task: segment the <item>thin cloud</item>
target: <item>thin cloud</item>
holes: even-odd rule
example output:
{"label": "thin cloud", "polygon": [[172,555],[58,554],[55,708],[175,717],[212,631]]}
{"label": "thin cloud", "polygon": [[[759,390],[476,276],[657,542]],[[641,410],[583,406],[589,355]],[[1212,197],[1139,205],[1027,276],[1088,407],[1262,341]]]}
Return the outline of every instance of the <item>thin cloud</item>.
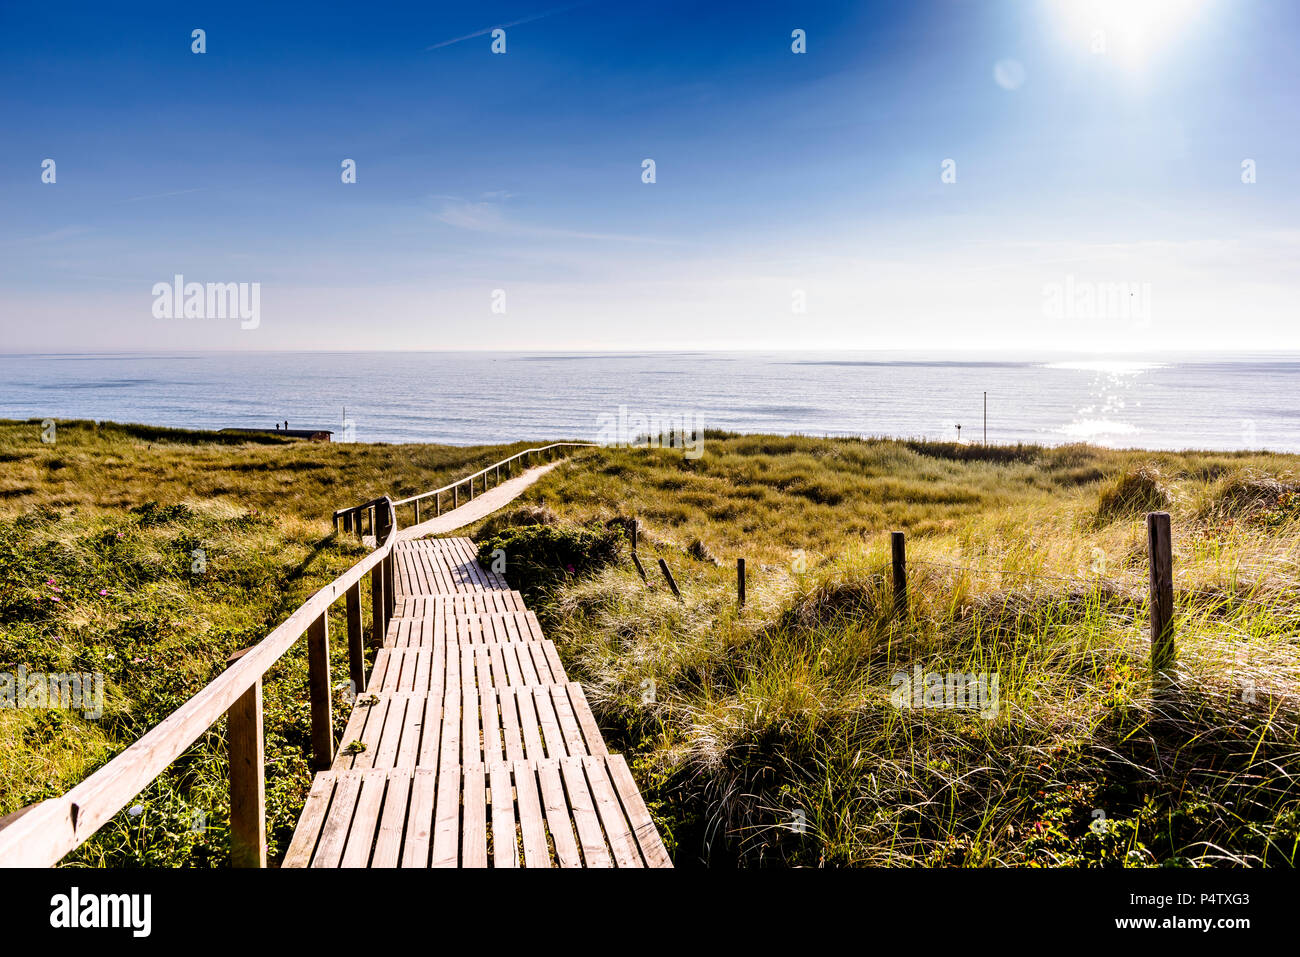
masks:
{"label": "thin cloud", "polygon": [[547,239],[567,239],[675,245],[673,241],[638,235],[588,232],[527,225],[509,220],[499,205],[491,202],[470,202],[458,200],[445,201],[440,211],[435,214],[435,219],[443,224],[471,231],[526,238]]}

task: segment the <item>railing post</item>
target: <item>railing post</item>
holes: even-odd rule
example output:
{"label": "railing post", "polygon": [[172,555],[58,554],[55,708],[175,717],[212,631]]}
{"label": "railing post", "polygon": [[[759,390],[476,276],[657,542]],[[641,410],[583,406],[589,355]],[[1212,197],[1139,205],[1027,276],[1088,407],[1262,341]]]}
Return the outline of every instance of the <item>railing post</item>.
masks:
{"label": "railing post", "polygon": [[472,501],[474,497],[474,479],[472,475],[469,479],[469,499]]}
{"label": "railing post", "polygon": [[1153,684],[1158,687],[1165,687],[1171,682],[1176,662],[1175,638],[1173,629],[1174,601],[1170,515],[1164,512],[1154,512],[1147,515],[1147,522],[1150,570],[1149,583],[1151,662]]}
{"label": "railing post", "polygon": [[375,565],[371,570],[370,576],[371,580],[372,615],[371,624],[372,628],[371,641],[372,647],[379,648],[383,646],[385,637],[384,610],[386,606],[384,595],[384,574],[381,563]]}
{"label": "railing post", "polygon": [[395,605],[395,590],[393,556],[391,551],[383,561],[384,573],[384,617],[385,631],[392,616]]}
{"label": "railing post", "polygon": [[346,591],[346,614],[350,675],[355,694],[360,694],[365,688],[366,684],[360,586],[359,580]]}
{"label": "railing post", "polygon": [[330,672],[327,612],[308,625],[307,638],[309,669],[309,691],[311,710],[312,767],[315,771],[327,770],[332,762],[333,754],[332,701],[330,683]]}
{"label": "railing post", "polygon": [[353,513],[349,510],[344,512],[343,517],[343,528],[344,532],[352,532],[353,528],[353,522],[352,517]]}
{"label": "railing post", "polygon": [[458,500],[459,484],[453,487],[453,510],[458,507]]}
{"label": "railing post", "polygon": [[260,676],[234,703],[227,712],[227,731],[230,766],[230,805],[231,865],[240,868],[265,868],[267,864],[266,841],[264,744],[261,681]]}
{"label": "railing post", "polygon": [[894,612],[897,617],[904,618],[908,615],[908,601],[906,575],[905,540],[905,533],[901,531],[891,532],[891,550],[893,585],[893,602]]}
{"label": "railing post", "polygon": [[420,524],[420,500],[416,499],[414,503],[415,517],[414,525]]}

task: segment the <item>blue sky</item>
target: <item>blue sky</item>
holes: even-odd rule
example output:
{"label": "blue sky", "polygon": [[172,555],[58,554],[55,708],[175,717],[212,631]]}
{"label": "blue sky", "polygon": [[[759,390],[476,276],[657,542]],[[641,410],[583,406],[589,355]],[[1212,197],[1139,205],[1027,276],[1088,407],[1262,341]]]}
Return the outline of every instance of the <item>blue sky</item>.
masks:
{"label": "blue sky", "polygon": [[[8,4],[0,14],[0,250],[4,351],[130,351],[142,349],[431,348],[586,349],[785,348],[1299,349],[1300,85],[1294,64],[1300,5],[1259,0],[921,0],[904,3],[539,3],[338,5],[333,11],[252,4],[93,6]],[[260,318],[254,330],[223,318],[156,319],[152,286],[179,273],[191,282],[260,282]],[[1045,306],[1050,291],[1121,284],[1141,309],[1058,316]],[[506,54],[492,54],[490,29],[505,27]],[[340,182],[341,161],[356,160],[357,183]],[[191,53],[192,29],[206,30],[207,52]],[[793,29],[806,30],[807,53],[791,52]],[[56,160],[56,183],[41,182],[43,159]],[[656,183],[642,183],[643,159],[655,160]],[[1241,182],[1245,159],[1255,161],[1256,183]],[[940,179],[947,159],[955,160],[956,182]]]}

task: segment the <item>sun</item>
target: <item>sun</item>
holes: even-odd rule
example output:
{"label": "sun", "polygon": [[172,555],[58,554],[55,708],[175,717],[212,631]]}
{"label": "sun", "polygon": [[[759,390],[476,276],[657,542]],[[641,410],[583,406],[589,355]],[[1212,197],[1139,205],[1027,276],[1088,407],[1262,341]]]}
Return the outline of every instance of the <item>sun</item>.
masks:
{"label": "sun", "polygon": [[1111,56],[1131,66],[1145,62],[1186,26],[1197,18],[1208,0],[1062,0],[1061,5],[1073,37],[1084,40],[1091,53]]}

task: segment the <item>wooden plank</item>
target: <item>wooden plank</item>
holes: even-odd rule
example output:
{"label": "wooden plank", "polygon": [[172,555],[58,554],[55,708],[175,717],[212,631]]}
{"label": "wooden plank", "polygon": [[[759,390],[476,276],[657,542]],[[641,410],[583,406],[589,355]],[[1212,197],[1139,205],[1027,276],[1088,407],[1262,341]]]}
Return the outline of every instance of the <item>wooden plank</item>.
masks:
{"label": "wooden plank", "polygon": [[411,779],[411,772],[394,770],[387,773],[387,789],[370,867],[375,868],[395,868],[399,864],[406,821]]}
{"label": "wooden plank", "polygon": [[360,792],[340,865],[344,868],[363,868],[368,866],[378,826],[386,785],[387,773],[370,771],[366,772],[344,772],[357,775],[361,778]]}
{"label": "wooden plank", "polygon": [[514,765],[515,787],[517,798],[517,805],[525,867],[550,867],[550,858],[536,783],[536,774],[532,767],[536,762],[516,761]]}
{"label": "wooden plank", "polygon": [[498,695],[499,711],[505,746],[505,758],[511,761],[522,759],[524,755],[519,727],[519,715],[516,689],[503,689]]}
{"label": "wooden plank", "polygon": [[554,760],[538,762],[537,772],[543,805],[558,865],[562,868],[581,867],[581,861],[569,814],[569,808],[559,774],[559,762]]}
{"label": "wooden plank", "polygon": [[607,868],[614,865],[607,849],[593,799],[588,789],[581,759],[576,757],[560,758],[560,767],[582,853],[583,864],[587,867]]}
{"label": "wooden plank", "polygon": [[518,840],[515,825],[513,788],[511,780],[511,765],[497,762],[490,767],[489,776],[491,791],[491,812],[493,847],[493,866],[498,867],[519,867]]}
{"label": "wooden plank", "polygon": [[412,775],[405,838],[402,850],[401,866],[405,868],[416,867],[425,868],[429,866],[430,848],[434,817],[437,774],[432,768],[417,768]]}
{"label": "wooden plank", "polygon": [[417,760],[425,718],[425,709],[429,698],[416,695],[407,700],[400,743],[393,765],[398,768],[415,768]]}
{"label": "wooden plank", "polygon": [[384,718],[382,733],[372,751],[369,743],[362,757],[367,758],[366,767],[395,768],[397,755],[405,722],[405,713],[411,696],[406,694],[384,695],[384,702],[387,706]]}
{"label": "wooden plank", "polygon": [[436,767],[439,761],[442,725],[442,699],[431,696],[424,700],[421,741],[416,761],[417,766]]}
{"label": "wooden plank", "polygon": [[614,754],[605,758],[615,787],[638,844],[649,867],[672,867],[671,861],[622,755]]}
{"label": "wooden plank", "polygon": [[334,790],[335,778],[329,774],[320,774],[314,779],[286,854],[281,866],[287,868],[300,868],[308,866],[315,850]]}
{"label": "wooden plank", "polygon": [[519,718],[526,758],[535,760],[543,758],[545,753],[540,734],[540,725],[531,687],[514,688],[519,709]]}
{"label": "wooden plank", "polygon": [[355,772],[323,772],[337,777],[334,795],[328,814],[322,827],[320,839],[310,865],[313,868],[334,868],[339,866],[348,835],[359,791],[359,775]]}
{"label": "wooden plank", "polygon": [[478,695],[481,713],[483,761],[486,765],[504,760],[501,735],[501,719],[499,715],[498,692],[492,688]]}
{"label": "wooden plank", "polygon": [[533,696],[545,744],[548,757],[555,758],[567,754],[567,750],[560,732],[551,697],[546,687],[533,688]]}
{"label": "wooden plank", "polygon": [[463,809],[463,829],[461,866],[467,868],[484,868],[488,867],[486,822],[487,816],[487,797],[485,783],[485,765],[477,764],[464,768]]}
{"label": "wooden plank", "polygon": [[450,769],[444,768],[439,777],[436,811],[434,821],[432,867],[457,867],[459,850],[462,770],[458,766]]}
{"label": "wooden plank", "polygon": [[584,739],[568,697],[567,688],[562,685],[552,685],[549,690],[551,699],[568,755],[581,755],[587,753]]}
{"label": "wooden plank", "polygon": [[597,811],[607,837],[608,844],[618,868],[638,868],[644,866],[638,846],[608,774],[606,762],[596,757],[588,756],[580,759],[585,770]]}
{"label": "wooden plank", "polygon": [[607,753],[603,738],[586,699],[581,684],[570,682],[566,686],[573,707],[574,713],[581,728],[586,742],[586,752],[595,755],[602,755]]}

